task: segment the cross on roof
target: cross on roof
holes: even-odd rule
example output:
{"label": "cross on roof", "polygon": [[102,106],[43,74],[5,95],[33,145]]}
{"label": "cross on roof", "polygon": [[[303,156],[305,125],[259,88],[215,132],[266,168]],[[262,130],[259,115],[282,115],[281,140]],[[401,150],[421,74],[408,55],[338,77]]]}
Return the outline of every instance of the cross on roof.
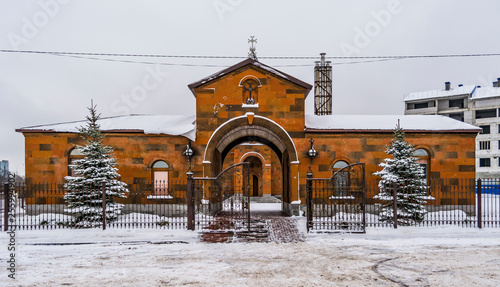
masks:
{"label": "cross on roof", "polygon": [[255,36],[250,36],[250,40],[249,38],[248,43],[251,43],[251,45],[249,49],[250,50],[248,55],[249,57],[255,60],[257,60],[256,51],[256,47],[255,49],[254,43],[257,43],[257,38],[256,40]]}

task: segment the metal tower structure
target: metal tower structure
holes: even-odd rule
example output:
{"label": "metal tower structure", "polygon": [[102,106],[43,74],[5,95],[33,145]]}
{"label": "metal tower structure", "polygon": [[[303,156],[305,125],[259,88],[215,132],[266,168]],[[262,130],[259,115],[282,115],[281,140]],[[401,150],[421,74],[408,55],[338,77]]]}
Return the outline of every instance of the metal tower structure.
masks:
{"label": "metal tower structure", "polygon": [[315,102],[314,107],[314,111],[315,115],[332,115],[332,67],[330,61],[325,61],[325,57],[326,53],[321,53],[321,60],[315,62],[314,75],[315,79],[314,90]]}

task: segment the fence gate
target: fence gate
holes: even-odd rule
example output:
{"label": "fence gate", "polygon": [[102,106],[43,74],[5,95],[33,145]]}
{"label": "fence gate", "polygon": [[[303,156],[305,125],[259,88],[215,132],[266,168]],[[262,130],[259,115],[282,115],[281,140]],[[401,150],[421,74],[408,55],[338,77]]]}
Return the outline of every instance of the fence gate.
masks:
{"label": "fence gate", "polygon": [[195,178],[188,176],[188,229],[194,230],[196,228],[219,230],[233,229],[242,225],[249,229],[250,227],[250,194],[249,169],[250,165],[247,161],[229,167],[220,173],[217,177],[209,178]]}
{"label": "fence gate", "polygon": [[335,172],[331,178],[312,178],[312,173],[308,174],[307,183],[307,230],[323,230],[353,232],[365,233],[365,168],[364,163],[357,163],[345,167]]}

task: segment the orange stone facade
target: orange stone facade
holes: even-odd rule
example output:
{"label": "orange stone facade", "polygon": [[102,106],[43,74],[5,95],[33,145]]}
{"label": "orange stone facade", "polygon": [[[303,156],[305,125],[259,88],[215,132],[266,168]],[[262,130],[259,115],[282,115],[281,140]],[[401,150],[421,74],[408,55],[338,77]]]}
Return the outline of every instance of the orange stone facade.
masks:
{"label": "orange stone facade", "polygon": [[[315,149],[319,152],[311,168],[315,177],[324,178],[331,176],[334,164],[338,161],[344,161],[350,164],[361,162],[365,164],[365,175],[367,183],[381,179],[372,173],[383,169],[378,165],[389,157],[385,152],[387,146],[393,138],[393,133],[387,132],[379,132],[377,133],[307,133],[306,137],[314,138]],[[450,133],[406,133],[406,139],[417,149],[422,148],[429,152],[428,167],[428,180],[443,179],[453,179],[474,180],[475,176],[474,159],[475,155],[474,150],[475,133],[462,134]],[[300,173],[307,173],[307,166],[301,166]],[[301,191],[305,190],[305,180],[301,179]],[[304,143],[302,151],[309,147],[309,143]],[[302,192],[300,196],[306,196]]]}
{"label": "orange stone facade", "polygon": [[[169,165],[169,180],[186,179],[187,164],[186,157],[181,153],[186,149],[187,139],[183,137],[163,135],[128,134],[116,133],[107,133],[103,144],[113,147],[119,173],[123,181],[152,181],[152,164],[158,160],[165,160]],[[63,182],[65,176],[70,175],[69,164],[71,151],[77,145],[85,145],[85,141],[78,134],[72,133],[25,133],[25,142],[26,154],[25,158],[27,182],[42,183]]]}
{"label": "orange stone facade", "polygon": [[[252,162],[252,184],[256,180],[256,195],[261,196],[273,195],[282,197],[286,211],[291,212],[306,204],[306,175],[310,166],[315,177],[325,178],[331,176],[334,163],[340,160],[351,163],[365,162],[367,180],[376,180],[372,173],[381,169],[378,165],[387,157],[385,150],[393,136],[392,131],[366,132],[311,131],[306,129],[304,102],[312,87],[308,84],[253,60],[249,59],[189,86],[196,99],[196,140],[192,142],[193,156],[191,166],[195,177],[215,176],[221,171],[232,164],[245,161]],[[119,172],[123,181],[153,180],[152,165],[156,160],[165,160],[169,165],[169,180],[186,180],[186,172],[189,167],[184,151],[188,142],[184,136],[156,135],[137,132],[106,132],[105,143],[115,149]],[[429,178],[458,178],[475,179],[475,131],[457,132],[407,132],[407,139],[418,148],[423,148],[429,153],[428,172]],[[68,165],[71,151],[75,144],[84,145],[83,140],[76,133],[30,131],[21,129],[25,137],[26,179],[30,182],[61,182],[69,173]],[[311,164],[308,154],[311,137],[318,153]]]}

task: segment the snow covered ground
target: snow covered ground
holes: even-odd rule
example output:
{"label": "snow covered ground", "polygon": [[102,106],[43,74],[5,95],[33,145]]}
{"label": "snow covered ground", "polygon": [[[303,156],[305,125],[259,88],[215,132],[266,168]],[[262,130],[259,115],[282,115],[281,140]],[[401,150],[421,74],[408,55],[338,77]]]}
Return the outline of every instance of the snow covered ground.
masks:
{"label": "snow covered ground", "polygon": [[[8,278],[7,261],[9,254],[7,248],[9,236],[5,231],[0,234],[1,275],[0,286],[261,286],[500,286],[500,229],[481,229],[445,226],[441,227],[401,227],[395,230],[388,228],[368,228],[366,234],[307,234],[305,242],[289,244],[263,243],[202,243],[199,239],[199,233],[183,230],[143,229],[36,230],[32,231],[18,231],[16,235],[16,280]],[[297,217],[301,231],[305,230],[305,218]]]}

